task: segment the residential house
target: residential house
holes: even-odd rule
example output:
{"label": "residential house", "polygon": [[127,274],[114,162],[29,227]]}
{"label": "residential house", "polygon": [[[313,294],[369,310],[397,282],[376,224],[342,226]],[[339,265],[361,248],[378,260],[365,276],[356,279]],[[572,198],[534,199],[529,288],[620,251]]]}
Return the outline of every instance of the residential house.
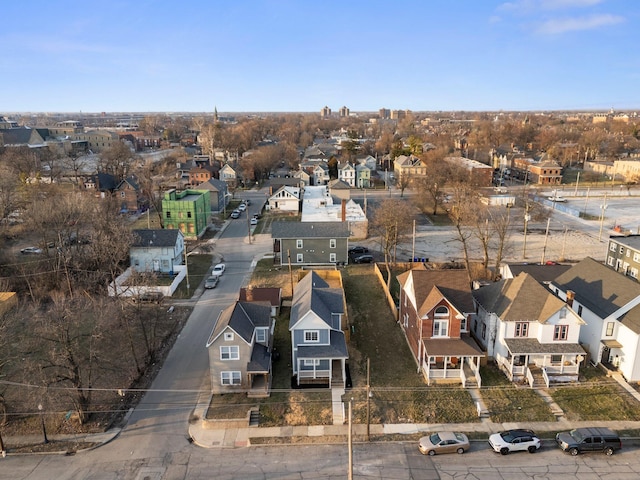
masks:
{"label": "residential house", "polygon": [[469,177],[469,181],[474,185],[482,187],[488,187],[492,185],[494,171],[492,167],[481,162],[463,157],[446,157],[445,161],[451,165],[454,165],[466,171]]}
{"label": "residential house", "polygon": [[329,182],[327,186],[328,187],[329,195],[336,198],[340,200],[350,200],[351,187],[343,181],[338,179],[334,179]]}
{"label": "residential house", "polygon": [[473,321],[471,332],[481,346],[513,382],[527,381],[532,388],[557,382],[578,381],[580,363],[585,359],[585,352],[579,343],[581,328],[585,323],[570,306],[556,296],[527,273],[520,273],[517,277],[496,282],[473,291],[477,314]]}
{"label": "residential house", "polygon": [[301,199],[301,190],[299,187],[287,186],[282,186],[272,195],[267,200],[266,209],[273,211],[299,212]]}
{"label": "residential house", "polygon": [[[299,170],[293,174],[294,179],[296,179],[296,184],[298,184],[302,186],[307,186],[311,184],[311,175],[305,170],[301,169]],[[273,186],[273,180],[271,183],[272,183]]]}
{"label": "residential house", "polygon": [[212,178],[215,178],[214,169],[211,165],[199,165],[189,170],[188,174],[189,178],[189,185],[198,185],[206,182]]}
{"label": "residential house", "polygon": [[356,157],[356,162],[360,165],[364,165],[369,168],[370,171],[375,172],[377,169],[377,159],[374,157],[370,155],[365,155],[367,156],[360,156]]}
{"label": "residential house", "polygon": [[238,182],[238,176],[236,171],[227,163],[222,166],[219,172],[219,179],[227,183],[228,187],[235,187]]}
{"label": "residential house", "polygon": [[133,239],[129,253],[131,267],[138,272],[152,272],[174,274],[174,266],[179,265],[183,265],[183,261],[185,250],[184,237],[181,231],[176,229],[171,230],[165,229],[141,229],[133,231]]}
{"label": "residential house", "polygon": [[228,193],[228,187],[227,183],[215,178],[211,178],[195,187],[198,190],[208,190],[210,193],[210,212],[219,212],[225,210],[228,203],[229,196]]}
{"label": "residential house", "polygon": [[252,285],[240,288],[239,301],[260,302],[268,302],[271,307],[271,317],[278,317],[282,303],[282,289],[278,287],[256,287]]}
{"label": "residential house", "polygon": [[599,262],[587,257],[550,283],[549,288],[561,298],[565,299],[585,322],[580,332],[580,341],[587,351],[593,364],[601,364],[611,370],[618,370],[628,382],[640,382],[640,283],[619,273]]}
{"label": "residential house", "polygon": [[501,264],[500,268],[500,279],[510,279],[515,277],[524,272],[530,275],[543,285],[547,285],[553,280],[563,273],[570,269],[571,265],[558,264],[554,262],[550,264],[514,263]]}
{"label": "residential house", "polygon": [[178,229],[184,234],[186,239],[195,239],[199,238],[204,234],[209,223],[210,215],[210,192],[207,190],[191,190],[189,189],[179,192],[174,189],[165,192],[162,202],[162,211],[164,228],[169,229]]}
{"label": "residential house", "polygon": [[338,179],[349,185],[351,187],[356,187],[356,171],[354,167],[348,162],[338,165]]}
{"label": "residential house", "polygon": [[328,165],[324,162],[316,164],[313,170],[313,180],[314,180],[313,184],[317,186],[320,185],[326,185],[330,179],[329,173],[329,169]]}
{"label": "residential house", "polygon": [[356,185],[360,188],[369,188],[371,185],[371,170],[365,164],[359,164],[355,166],[356,172]]}
{"label": "residential house", "polygon": [[296,379],[297,384],[325,384],[330,387],[335,386],[344,387],[346,380],[346,362],[348,355],[345,333],[347,326],[346,306],[343,289],[332,287],[314,271],[310,271],[294,286],[289,326],[289,330],[291,334],[292,354],[291,362],[293,375]]}
{"label": "residential house", "polygon": [[209,362],[211,381],[211,390],[213,394],[236,392],[245,392],[250,396],[269,396],[272,377],[272,350],[275,321],[270,315],[271,307],[267,302],[249,302],[237,301],[220,313],[206,344],[209,354]]}
{"label": "residential house", "polygon": [[274,262],[286,265],[289,261],[296,265],[317,265],[346,264],[348,260],[348,246],[349,230],[347,222],[288,222],[276,221],[272,223],[272,231],[274,258]]}
{"label": "residential house", "polygon": [[606,259],[606,265],[618,272],[638,280],[639,278],[638,273],[640,269],[640,235],[628,235],[626,236],[610,236],[609,241]]}
{"label": "residential house", "polygon": [[418,365],[419,370],[429,384],[440,381],[459,382],[465,387],[476,387],[481,385],[479,367],[484,354],[469,334],[470,319],[474,313],[474,304],[467,272],[463,270],[428,270],[423,267],[407,271],[396,277],[400,285],[399,312],[398,322],[404,333],[411,351]]}
{"label": "residential house", "polygon": [[427,174],[427,165],[419,157],[412,155],[407,156],[401,155],[394,159],[394,163],[393,166],[395,175],[398,180],[402,178],[407,178],[411,180],[421,177],[425,177]]}
{"label": "residential house", "polygon": [[116,195],[120,203],[120,213],[134,213],[140,210],[146,203],[142,197],[141,190],[135,177],[130,176],[120,182],[115,188],[114,194]]}

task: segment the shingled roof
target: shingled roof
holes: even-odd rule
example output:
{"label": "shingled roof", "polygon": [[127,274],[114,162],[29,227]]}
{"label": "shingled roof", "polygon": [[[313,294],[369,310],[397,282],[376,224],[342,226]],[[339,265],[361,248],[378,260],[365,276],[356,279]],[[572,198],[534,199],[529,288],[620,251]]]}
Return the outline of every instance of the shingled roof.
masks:
{"label": "shingled roof", "polygon": [[396,278],[403,287],[411,277],[416,303],[416,307],[419,316],[422,316],[433,308],[442,297],[446,298],[460,313],[469,313],[474,311],[474,307],[468,274],[465,270],[438,270],[414,269],[403,273]]}
{"label": "shingled roof", "polygon": [[177,241],[179,230],[175,229],[140,229],[133,231],[133,240],[132,247],[174,247]]}
{"label": "shingled roof", "polygon": [[515,278],[500,281],[473,291],[473,295],[477,302],[487,311],[495,314],[503,321],[533,321],[544,323],[566,304],[527,273],[522,273]]}
{"label": "shingled roof", "polygon": [[293,239],[316,238],[349,238],[349,225],[345,222],[273,222],[271,228],[272,237],[275,239]]}

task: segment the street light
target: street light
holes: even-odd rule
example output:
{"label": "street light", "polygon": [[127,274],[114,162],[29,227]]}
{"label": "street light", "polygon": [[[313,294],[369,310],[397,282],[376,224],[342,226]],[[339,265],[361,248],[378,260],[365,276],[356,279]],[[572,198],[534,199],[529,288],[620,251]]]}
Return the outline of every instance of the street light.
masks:
{"label": "street light", "polygon": [[42,404],[38,404],[38,409],[40,413],[41,422],[44,440],[43,443],[45,444],[49,443],[49,441],[47,437],[46,429],[43,412],[43,406]]}
{"label": "street light", "polygon": [[608,206],[607,203],[607,195],[605,192],[603,202],[600,206],[601,210],[600,222],[599,235],[599,241],[601,241],[602,233],[603,229],[604,217],[605,210],[606,210]]}

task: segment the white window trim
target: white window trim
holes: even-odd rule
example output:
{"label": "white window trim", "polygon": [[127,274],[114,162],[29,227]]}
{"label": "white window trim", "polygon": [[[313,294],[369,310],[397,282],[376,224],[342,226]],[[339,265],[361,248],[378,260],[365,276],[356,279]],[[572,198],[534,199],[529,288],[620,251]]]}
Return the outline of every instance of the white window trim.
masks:
{"label": "white window trim", "polygon": [[[239,352],[239,346],[235,345],[229,346],[220,346],[220,357],[221,361],[228,361],[239,360],[240,357]],[[227,352],[228,358],[224,358],[225,353],[223,352]]]}
{"label": "white window trim", "polygon": [[337,261],[337,257],[336,253],[330,253],[329,257],[329,261],[331,262],[335,262]]}
{"label": "white window trim", "polygon": [[300,249],[303,248],[304,243],[302,239],[297,239],[296,242],[296,248]]}
{"label": "white window trim", "polygon": [[[444,338],[449,337],[449,322],[448,318],[441,318],[435,317],[433,324],[433,333],[432,338]],[[439,328],[437,330],[438,333],[436,335],[436,325],[439,325]],[[444,324],[444,334],[441,333],[443,329],[441,328]]]}
{"label": "white window trim", "polygon": [[[236,385],[241,385],[241,371],[222,371],[221,374],[221,385],[229,386]],[[225,383],[225,379],[227,379],[227,383]]]}
{"label": "white window trim", "polygon": [[306,366],[319,366],[320,364],[320,360],[318,359],[303,359],[303,365]]}
{"label": "white window trim", "polygon": [[[266,342],[267,338],[267,329],[263,328],[257,328],[256,331],[256,341],[260,343],[262,343]],[[262,335],[263,337],[264,338],[260,338],[259,335]]]}
{"label": "white window trim", "polygon": [[[319,343],[320,339],[319,330],[305,330],[304,333],[304,342],[307,343]],[[315,333],[316,338],[314,341],[312,338],[308,338],[307,335],[309,333],[310,337]]]}
{"label": "white window trim", "polygon": [[227,341],[232,341],[234,340],[234,336],[233,332],[225,332],[224,335],[224,340]]}

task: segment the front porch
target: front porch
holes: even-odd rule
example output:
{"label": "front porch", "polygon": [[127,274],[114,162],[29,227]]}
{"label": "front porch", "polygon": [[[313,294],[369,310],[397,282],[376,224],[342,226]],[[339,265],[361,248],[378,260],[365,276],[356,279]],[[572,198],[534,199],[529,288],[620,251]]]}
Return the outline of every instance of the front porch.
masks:
{"label": "front porch", "polygon": [[472,339],[462,338],[458,339],[422,339],[420,346],[420,369],[429,385],[433,383],[461,383],[464,388],[477,388],[481,386],[480,365],[480,360],[484,357],[484,353],[474,344]]}
{"label": "front porch", "polygon": [[535,339],[505,339],[508,351],[507,357],[496,353],[496,362],[511,381],[528,383],[531,388],[548,387],[553,383],[578,382],[580,364],[585,358],[585,350],[578,344],[564,344],[560,343],[542,344]]}

